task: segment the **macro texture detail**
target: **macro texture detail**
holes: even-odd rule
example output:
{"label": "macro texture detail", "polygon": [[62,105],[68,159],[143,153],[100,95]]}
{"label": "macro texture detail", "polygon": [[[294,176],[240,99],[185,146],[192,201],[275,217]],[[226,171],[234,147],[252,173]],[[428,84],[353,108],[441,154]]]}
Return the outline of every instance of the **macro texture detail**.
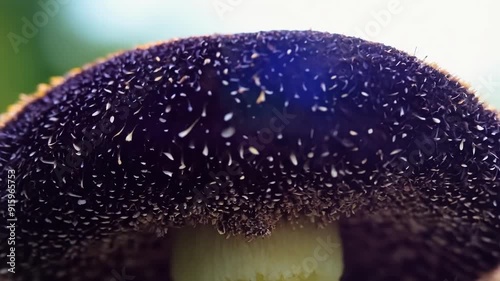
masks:
{"label": "macro texture detail", "polygon": [[[0,168],[1,204],[7,205],[5,174],[11,169],[16,171],[17,217],[16,258],[20,273],[14,276],[21,280],[112,280],[111,272],[126,265],[127,273],[141,280],[171,280],[166,238],[172,228],[209,224],[223,236],[241,235],[251,240],[270,235],[281,222],[296,223],[305,219],[319,226],[338,224],[342,241],[344,267],[342,280],[427,280],[431,281],[474,280],[500,265],[500,229],[499,188],[500,124],[497,112],[486,108],[464,84],[447,73],[393,48],[351,37],[310,31],[274,31],[268,32],[188,38],[156,44],[121,53],[70,74],[35,99],[19,106],[16,113],[0,124]],[[4,259],[9,246],[1,239],[0,254]],[[7,219],[7,209],[1,208],[0,215]]]}

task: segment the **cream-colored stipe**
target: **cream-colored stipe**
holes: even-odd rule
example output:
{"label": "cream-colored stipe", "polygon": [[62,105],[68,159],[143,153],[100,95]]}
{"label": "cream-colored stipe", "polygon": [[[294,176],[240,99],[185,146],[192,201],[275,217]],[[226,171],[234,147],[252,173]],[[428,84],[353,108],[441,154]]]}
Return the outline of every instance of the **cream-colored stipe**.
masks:
{"label": "cream-colored stipe", "polygon": [[171,270],[173,281],[332,281],[339,280],[342,270],[342,251],[337,227],[333,225],[320,229],[313,225],[308,224],[301,228],[297,226],[284,225],[275,229],[269,237],[255,239],[250,242],[241,237],[232,237],[228,239],[216,232],[213,227],[205,226],[175,230],[172,234],[172,241]]}

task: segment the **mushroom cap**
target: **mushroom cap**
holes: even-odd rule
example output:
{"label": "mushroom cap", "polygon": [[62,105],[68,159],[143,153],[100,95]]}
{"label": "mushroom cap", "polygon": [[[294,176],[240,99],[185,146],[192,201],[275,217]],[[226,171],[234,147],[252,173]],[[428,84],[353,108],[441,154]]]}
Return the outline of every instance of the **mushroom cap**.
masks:
{"label": "mushroom cap", "polygon": [[[491,270],[500,263],[499,156],[500,146],[498,114],[482,105],[468,87],[448,73],[393,48],[351,37],[311,31],[273,31],[267,32],[187,38],[142,47],[121,53],[72,73],[17,107],[0,125],[0,170],[2,175],[13,169],[16,174],[16,252],[22,279],[88,280],[109,272],[123,261],[145,281],[168,271],[158,251],[169,228],[211,223],[222,235],[268,236],[280,221],[295,222],[305,217],[318,224],[340,223],[343,242],[345,266],[344,280],[471,280]],[[0,243],[0,256],[6,256],[8,246],[4,238]],[[1,189],[1,206],[7,205],[7,190]],[[0,214],[5,219],[10,214],[2,207]],[[6,186],[7,177],[1,176],[0,184]]]}

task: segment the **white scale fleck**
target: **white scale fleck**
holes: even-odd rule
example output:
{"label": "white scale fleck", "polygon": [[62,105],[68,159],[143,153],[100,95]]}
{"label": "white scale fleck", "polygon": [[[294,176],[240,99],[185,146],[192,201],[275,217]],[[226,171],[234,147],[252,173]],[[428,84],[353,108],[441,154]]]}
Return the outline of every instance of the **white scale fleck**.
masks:
{"label": "white scale fleck", "polygon": [[250,153],[254,154],[255,155],[259,155],[259,151],[255,148],[256,147],[250,146],[248,149]]}
{"label": "white scale fleck", "polygon": [[125,128],[125,124],[120,130],[120,131],[116,133],[113,137],[113,139],[122,133]]}
{"label": "white scale fleck", "polygon": [[235,128],[233,127],[229,127],[225,129],[221,132],[221,136],[224,138],[229,138],[234,135],[235,131]]}
{"label": "white scale fleck", "polygon": [[394,155],[401,153],[403,150],[401,149],[397,149],[393,150],[390,154],[391,156]]}
{"label": "white scale fleck", "polygon": [[135,132],[136,127],[134,127],[134,129],[126,136],[125,141],[129,142],[132,141],[134,130]]}
{"label": "white scale fleck", "polygon": [[336,168],[332,166],[331,169],[331,175],[334,179],[335,178],[338,176],[338,173],[336,169],[334,169]]}
{"label": "white scale fleck", "polygon": [[168,157],[166,158],[168,158],[173,161],[174,159],[173,155],[171,153],[167,152],[163,152],[164,155]]}
{"label": "white scale fleck", "polygon": [[296,155],[293,153],[290,154],[290,159],[293,165],[296,166],[298,165],[298,161]]}
{"label": "white scale fleck", "polygon": [[122,165],[122,163],[120,151],[118,151],[118,154],[117,159],[118,165]]}
{"label": "white scale fleck", "polygon": [[191,126],[190,126],[185,130],[180,132],[178,135],[180,138],[183,138],[187,136],[195,126],[199,120],[199,118],[197,119],[193,122]]}
{"label": "white scale fleck", "polygon": [[226,122],[232,119],[233,115],[233,114],[234,113],[230,112],[224,115],[224,121],[226,121]]}
{"label": "white scale fleck", "polygon": [[266,100],[265,93],[264,91],[261,91],[259,96],[258,97],[256,101],[257,104],[259,104],[265,101]]}
{"label": "white scale fleck", "polygon": [[326,87],[325,83],[321,83],[320,86],[323,92],[326,92]]}
{"label": "white scale fleck", "polygon": [[201,115],[201,117],[206,117],[207,113],[206,112],[206,108],[207,104],[204,104],[203,109]]}
{"label": "white scale fleck", "polygon": [[426,118],[419,115],[415,113],[413,113],[414,116],[421,120],[425,121],[426,119]]}

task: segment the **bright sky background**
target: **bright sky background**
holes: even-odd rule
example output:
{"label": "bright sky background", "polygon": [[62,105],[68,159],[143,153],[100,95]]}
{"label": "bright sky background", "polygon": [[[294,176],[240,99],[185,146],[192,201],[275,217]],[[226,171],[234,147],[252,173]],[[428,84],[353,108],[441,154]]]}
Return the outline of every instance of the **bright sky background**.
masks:
{"label": "bright sky background", "polygon": [[180,0],[151,0],[147,1],[127,0],[88,0],[71,2],[66,8],[65,20],[70,30],[97,43],[113,43],[132,46],[148,42],[180,37],[218,33],[230,33],[280,29],[310,29],[351,35],[393,46],[431,62],[436,62],[445,69],[471,83],[478,91],[481,97],[494,102],[497,108],[500,108],[500,26],[500,1],[490,0],[477,1],[385,0],[350,1],[346,0]]}

